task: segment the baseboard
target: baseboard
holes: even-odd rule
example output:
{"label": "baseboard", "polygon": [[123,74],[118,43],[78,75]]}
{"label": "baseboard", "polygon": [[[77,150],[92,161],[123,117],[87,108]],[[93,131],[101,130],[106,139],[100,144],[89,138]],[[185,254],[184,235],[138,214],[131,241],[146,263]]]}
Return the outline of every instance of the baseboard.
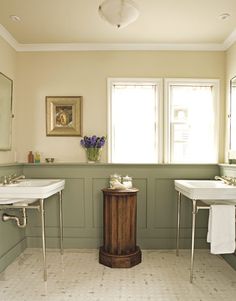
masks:
{"label": "baseboard", "polygon": [[222,256],[227,263],[229,263],[230,266],[235,270],[236,270],[236,253],[232,254],[228,254],[222,255]]}
{"label": "baseboard", "polygon": [[[27,248],[41,248],[41,237],[27,237],[21,241],[0,258],[0,273],[11,263]],[[98,249],[102,245],[102,241],[98,239],[92,238],[64,238],[63,243],[65,249]],[[175,249],[175,240],[170,239],[166,240],[152,239],[146,240],[140,240],[139,246],[144,249]],[[226,254],[222,256],[224,259],[232,268],[236,270],[236,254]],[[59,238],[47,238],[46,243],[47,248],[59,248]],[[183,239],[180,244],[180,248],[190,249],[190,239]],[[199,238],[196,248],[208,248],[204,240]]]}
{"label": "baseboard", "polygon": [[[63,244],[65,249],[96,249],[102,246],[102,239],[98,238],[72,237],[64,237]],[[169,239],[171,238],[141,238],[137,240],[137,245],[142,249],[176,249],[176,238]],[[40,248],[42,244],[41,241],[41,237],[27,236],[27,248]],[[46,237],[46,248],[60,248],[59,241],[59,237]],[[205,249],[209,248],[209,244],[206,243],[206,239],[196,238],[195,243],[195,249]],[[191,249],[191,239],[185,239],[180,239],[180,248],[185,249]]]}
{"label": "baseboard", "polygon": [[0,257],[0,272],[1,272],[19,256],[26,248],[26,240],[25,238],[20,241],[14,246],[4,254]]}

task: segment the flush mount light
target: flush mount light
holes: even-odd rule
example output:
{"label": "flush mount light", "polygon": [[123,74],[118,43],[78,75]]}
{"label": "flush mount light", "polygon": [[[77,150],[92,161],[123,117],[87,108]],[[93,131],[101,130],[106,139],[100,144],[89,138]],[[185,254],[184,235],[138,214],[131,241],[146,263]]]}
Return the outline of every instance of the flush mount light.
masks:
{"label": "flush mount light", "polygon": [[19,16],[15,15],[10,15],[10,19],[15,22],[20,22],[21,20],[21,18]]}
{"label": "flush mount light", "polygon": [[223,13],[219,15],[219,19],[221,20],[225,20],[229,18],[230,16],[230,14],[228,13]]}
{"label": "flush mount light", "polygon": [[139,11],[134,1],[130,0],[106,0],[100,5],[98,10],[101,17],[111,24],[117,27],[118,28],[124,27],[133,22],[137,19],[139,15]]}

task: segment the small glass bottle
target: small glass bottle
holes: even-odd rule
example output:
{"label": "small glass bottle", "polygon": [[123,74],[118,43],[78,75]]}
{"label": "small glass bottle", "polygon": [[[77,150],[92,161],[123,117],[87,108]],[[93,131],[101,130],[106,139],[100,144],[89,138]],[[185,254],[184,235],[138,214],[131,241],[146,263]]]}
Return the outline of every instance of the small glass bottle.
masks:
{"label": "small glass bottle", "polygon": [[28,158],[28,163],[34,163],[34,156],[32,152],[33,151],[29,151]]}
{"label": "small glass bottle", "polygon": [[132,178],[127,175],[126,176],[122,178],[122,182],[124,186],[128,189],[132,188]]}
{"label": "small glass bottle", "polygon": [[121,183],[121,176],[117,174],[112,174],[114,175],[110,175],[110,181],[117,181]]}
{"label": "small glass bottle", "polygon": [[36,163],[40,163],[40,153],[38,152],[36,152],[34,158],[34,162]]}

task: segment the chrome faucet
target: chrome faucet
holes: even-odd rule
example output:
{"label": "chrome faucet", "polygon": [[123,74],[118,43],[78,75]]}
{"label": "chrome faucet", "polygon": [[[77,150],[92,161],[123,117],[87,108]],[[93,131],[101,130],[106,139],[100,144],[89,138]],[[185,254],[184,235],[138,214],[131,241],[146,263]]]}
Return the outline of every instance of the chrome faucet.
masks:
{"label": "chrome faucet", "polygon": [[216,176],[213,178],[216,180],[218,180],[222,181],[226,184],[228,184],[228,182],[224,177]]}
{"label": "chrome faucet", "polygon": [[13,175],[4,176],[4,178],[2,184],[5,185],[15,183],[19,180],[21,179],[25,179],[25,177],[26,176],[22,175],[17,176],[16,174],[11,174]]}
{"label": "chrome faucet", "polygon": [[12,177],[15,177],[17,175],[15,174],[11,175],[5,176],[2,178],[4,178],[2,184],[5,185],[12,183],[11,182]]}
{"label": "chrome faucet", "polygon": [[10,183],[15,183],[19,180],[21,179],[25,179],[25,176],[23,175],[18,175],[20,176],[13,175],[10,180]]}
{"label": "chrome faucet", "polygon": [[235,177],[223,176],[215,176],[215,180],[220,180],[224,182],[225,184],[230,185],[236,186],[236,179]]}

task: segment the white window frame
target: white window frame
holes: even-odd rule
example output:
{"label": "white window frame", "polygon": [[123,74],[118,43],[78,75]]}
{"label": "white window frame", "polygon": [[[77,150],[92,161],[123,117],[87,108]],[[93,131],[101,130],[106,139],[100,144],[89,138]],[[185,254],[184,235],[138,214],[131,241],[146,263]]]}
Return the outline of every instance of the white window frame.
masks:
{"label": "white window frame", "polygon": [[112,86],[115,84],[124,84],[128,83],[133,84],[149,83],[152,84],[157,85],[158,89],[157,88],[156,107],[157,114],[156,119],[156,130],[157,152],[157,163],[161,163],[163,156],[163,122],[163,79],[159,78],[107,78],[107,92],[108,98],[107,96],[108,101],[107,106],[108,110],[107,112],[108,116],[107,121],[107,126],[108,140],[107,138],[108,146],[108,163],[112,163],[112,145],[113,141],[112,128],[112,104],[111,100],[112,96]]}
{"label": "white window frame", "polygon": [[[204,79],[190,78],[192,79],[186,78],[165,78],[164,81],[164,159],[164,163],[171,163],[171,147],[170,142],[171,144],[170,117],[170,86],[175,84],[184,85],[194,85],[192,84],[200,85],[200,84],[212,86],[213,87],[214,95],[215,103],[214,101],[215,124],[215,144],[214,146],[216,150],[214,162],[219,163],[219,93],[220,81],[217,79]],[[185,164],[190,164],[188,163],[182,163]]]}

